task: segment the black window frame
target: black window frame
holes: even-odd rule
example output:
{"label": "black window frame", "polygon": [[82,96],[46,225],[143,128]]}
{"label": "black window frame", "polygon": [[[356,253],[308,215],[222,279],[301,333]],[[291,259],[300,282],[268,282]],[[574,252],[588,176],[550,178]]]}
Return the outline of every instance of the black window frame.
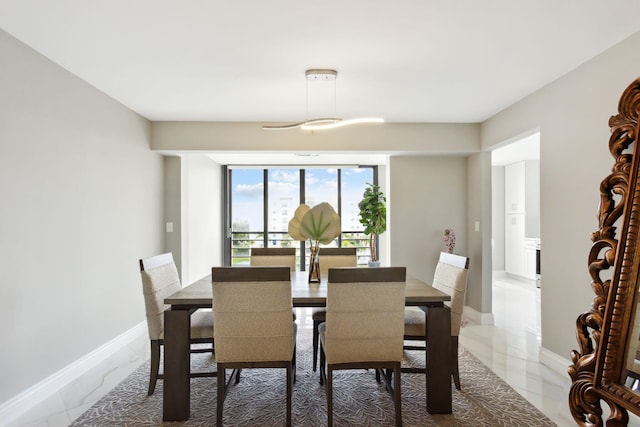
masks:
{"label": "black window frame", "polygon": [[[296,166],[257,165],[250,168],[258,168],[263,170],[263,222],[262,241],[263,247],[269,247],[269,235],[274,233],[269,231],[269,214],[268,210],[269,202],[268,196],[269,188],[269,170],[283,168],[298,169],[300,183],[299,203],[305,203],[306,199],[305,189],[306,170],[317,168],[337,169],[337,176],[338,206],[336,207],[338,215],[342,216],[342,169],[351,169],[355,166],[343,165],[326,165],[318,166],[314,165]],[[223,230],[222,255],[223,265],[228,266],[232,265],[233,237],[231,219],[232,221],[232,207],[233,169],[241,169],[243,165],[223,165],[222,189],[223,199]],[[372,183],[378,186],[378,165],[358,165],[357,168],[372,168]],[[299,267],[302,272],[306,270],[306,256],[299,256]],[[351,230],[342,231],[337,240],[338,247],[342,247],[343,241],[343,234],[355,233]],[[299,254],[305,254],[305,241],[299,241]],[[359,254],[359,258],[369,257],[368,251],[365,255]]]}

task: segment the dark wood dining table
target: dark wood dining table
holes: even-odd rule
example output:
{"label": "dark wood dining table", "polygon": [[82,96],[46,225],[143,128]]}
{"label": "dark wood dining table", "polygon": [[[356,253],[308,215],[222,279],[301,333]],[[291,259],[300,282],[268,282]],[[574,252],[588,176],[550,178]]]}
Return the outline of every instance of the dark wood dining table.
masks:
{"label": "dark wood dining table", "polygon": [[[190,348],[189,344],[190,316],[197,309],[212,307],[212,291],[211,276],[207,276],[165,298],[163,302],[171,306],[164,313],[165,324],[164,339],[163,421],[187,421],[190,415]],[[426,334],[429,344],[426,349],[426,409],[431,414],[447,414],[452,412],[452,400],[450,342],[451,323],[450,308],[443,303],[450,300],[450,296],[415,278],[407,277],[405,292],[405,306],[419,306],[428,318]],[[292,276],[292,307],[322,307],[326,305],[327,283],[324,277],[319,284],[308,284],[308,272],[294,272]]]}

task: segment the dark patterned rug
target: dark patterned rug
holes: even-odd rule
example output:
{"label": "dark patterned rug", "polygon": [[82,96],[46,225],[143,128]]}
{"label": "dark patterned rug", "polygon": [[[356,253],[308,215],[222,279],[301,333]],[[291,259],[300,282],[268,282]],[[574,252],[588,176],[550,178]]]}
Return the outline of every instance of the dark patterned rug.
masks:
{"label": "dark patterned rug", "polygon": [[[403,421],[405,426],[555,426],[551,421],[467,351],[461,348],[459,357],[462,391],[453,390],[453,415],[431,415],[426,411],[424,374],[402,374],[402,401]],[[148,361],[133,373],[74,422],[71,426],[152,426],[169,425],[192,426],[213,426],[216,419],[216,384],[214,378],[191,379],[191,419],[181,423],[162,423],[162,381],[159,381],[154,395],[147,396],[149,365]],[[232,426],[273,426],[285,424],[285,371],[281,369],[261,370],[243,370],[241,382],[229,390],[224,409],[224,424]],[[382,384],[378,384],[372,371],[361,370],[357,371],[339,371],[334,376],[334,424],[340,426],[390,426],[394,424],[394,409],[392,400]],[[297,378],[293,395],[293,425],[298,426],[326,426],[326,396],[324,387],[319,385],[318,374],[312,372],[311,330],[301,329],[298,336]],[[405,352],[404,366],[420,366],[425,362],[422,352]],[[195,355],[192,364],[201,369],[214,361],[210,354]]]}

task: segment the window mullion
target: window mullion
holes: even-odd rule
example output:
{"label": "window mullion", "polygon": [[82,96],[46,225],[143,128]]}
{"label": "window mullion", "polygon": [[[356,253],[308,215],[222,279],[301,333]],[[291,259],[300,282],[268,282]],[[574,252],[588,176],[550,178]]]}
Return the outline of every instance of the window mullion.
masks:
{"label": "window mullion", "polygon": [[[299,176],[299,204],[306,203],[306,193],[305,189],[306,169],[300,169]],[[305,241],[301,240],[299,243],[300,260],[300,264],[299,266],[301,271],[306,271],[305,252]]]}
{"label": "window mullion", "polygon": [[264,169],[263,172],[263,247],[267,248],[268,246],[269,221],[268,223],[269,216],[269,210],[268,187],[269,185],[268,180],[268,169]]}

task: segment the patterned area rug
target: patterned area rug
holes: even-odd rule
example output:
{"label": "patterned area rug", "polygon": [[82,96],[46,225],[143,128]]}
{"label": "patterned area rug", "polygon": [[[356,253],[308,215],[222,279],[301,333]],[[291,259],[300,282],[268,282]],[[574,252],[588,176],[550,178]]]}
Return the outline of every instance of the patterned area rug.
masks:
{"label": "patterned area rug", "polygon": [[[462,391],[453,390],[453,415],[431,415],[426,411],[425,394],[425,377],[421,374],[402,374],[402,402],[403,422],[405,426],[551,426],[556,425],[510,387],[467,351],[461,348],[459,356]],[[162,380],[159,381],[154,395],[147,396],[149,365],[148,361],[133,373],[74,422],[71,426],[159,426],[163,425],[210,426],[216,423],[216,383],[214,378],[191,379],[191,419],[182,423],[162,423]],[[273,426],[285,424],[286,397],[285,373],[284,369],[243,370],[241,382],[229,390],[224,408],[224,424],[232,426]],[[334,376],[334,424],[338,426],[394,426],[394,408],[392,400],[382,384],[376,383],[373,371],[360,370],[356,371],[339,371]],[[293,426],[326,426],[326,396],[324,387],[319,385],[318,374],[312,372],[311,330],[303,329],[298,331],[297,376],[293,394]],[[192,363],[198,370],[216,367],[211,354],[193,355]],[[424,354],[416,351],[405,352],[404,366],[424,366]]]}

